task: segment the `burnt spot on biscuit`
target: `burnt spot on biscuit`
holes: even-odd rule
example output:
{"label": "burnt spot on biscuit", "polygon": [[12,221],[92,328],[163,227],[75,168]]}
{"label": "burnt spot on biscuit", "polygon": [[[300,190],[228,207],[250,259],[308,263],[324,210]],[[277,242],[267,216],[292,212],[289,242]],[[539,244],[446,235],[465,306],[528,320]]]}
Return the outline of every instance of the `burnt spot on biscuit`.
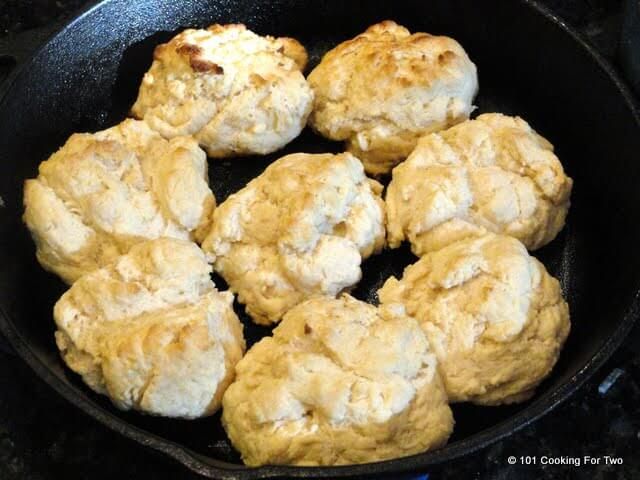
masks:
{"label": "burnt spot on biscuit", "polygon": [[438,55],[437,60],[439,65],[444,65],[451,62],[456,58],[456,54],[452,51],[448,50]]}
{"label": "burnt spot on biscuit", "polygon": [[195,57],[190,57],[190,65],[193,70],[200,73],[210,73],[220,75],[224,73],[223,67],[213,62],[199,58]]}
{"label": "burnt spot on biscuit", "polygon": [[210,73],[220,75],[224,73],[223,67],[215,63],[201,57],[203,50],[200,46],[189,43],[180,43],[175,50],[178,54],[188,58],[190,66],[194,71],[202,73]]}
{"label": "burnt spot on biscuit", "polygon": [[261,86],[266,85],[267,81],[264,77],[259,74],[255,73],[251,73],[249,76],[249,79],[253,85],[257,86]]}
{"label": "burnt spot on biscuit", "polygon": [[185,43],[180,45],[175,49],[178,54],[189,56],[196,56],[202,53],[202,50],[199,46],[192,44]]}

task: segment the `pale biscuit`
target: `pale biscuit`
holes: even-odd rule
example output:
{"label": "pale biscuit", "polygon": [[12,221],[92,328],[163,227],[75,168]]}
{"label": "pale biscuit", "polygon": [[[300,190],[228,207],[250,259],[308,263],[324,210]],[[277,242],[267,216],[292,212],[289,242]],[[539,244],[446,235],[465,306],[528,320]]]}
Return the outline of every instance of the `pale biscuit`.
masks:
{"label": "pale biscuit", "polygon": [[279,149],[298,136],[305,125],[312,106],[313,94],[302,73],[307,57],[304,47],[294,39],[257,36],[243,25],[214,25],[205,30],[188,29],[155,49],[153,65],[143,78],[137,101],[131,110],[135,117],[144,119],[167,139],[183,134],[193,136],[210,156],[218,158],[251,154],[266,154]]}
{"label": "pale biscuit", "polygon": [[140,121],[126,120],[115,127],[92,134],[73,134],[61,149],[40,165],[38,178],[25,181],[24,194],[24,219],[37,246],[37,258],[44,268],[55,273],[69,284],[81,276],[109,263],[140,241],[162,237],[197,240],[208,230],[211,214],[215,206],[215,198],[208,185],[206,155],[191,138],[182,137],[167,141]]}
{"label": "pale biscuit", "polygon": [[367,172],[378,174],[387,173],[411,152],[419,137],[427,133],[443,129],[467,119],[473,109],[472,102],[478,88],[476,68],[460,45],[451,38],[420,33],[411,34],[407,29],[391,21],[386,21],[372,26],[360,35],[337,46],[326,54],[319,65],[309,75],[308,80],[315,94],[313,111],[309,119],[310,125],[322,135],[333,140],[345,140],[348,150],[363,161]]}
{"label": "pale biscuit", "polygon": [[384,243],[384,206],[380,197],[382,186],[364,175],[362,164],[350,154],[298,154],[287,155],[273,163],[258,177],[219,206],[214,214],[212,230],[202,244],[217,272],[221,274],[257,323],[266,324],[277,322],[287,310],[313,295],[335,295],[360,281],[362,259],[381,249]]}
{"label": "pale biscuit", "polygon": [[437,370],[436,361],[418,324],[406,315],[401,305],[377,308],[345,295],[338,299],[318,298],[304,302],[288,312],[271,337],[265,338],[251,348],[243,360],[238,363],[236,380],[227,390],[223,399],[223,424],[232,442],[247,465],[288,464],[311,466],[363,463],[405,456],[426,451],[445,444],[453,428],[453,418]]}
{"label": "pale biscuit", "polygon": [[513,236],[523,242],[528,249],[535,250],[552,241],[563,227],[570,204],[572,181],[566,174],[550,143],[538,134],[521,118],[495,114],[485,114],[444,131],[423,137],[407,160],[393,170],[393,177],[387,189],[386,202],[388,213],[388,242],[393,249],[404,240],[410,240],[415,255],[421,255],[462,239],[480,235],[487,231]]}
{"label": "pale biscuit", "polygon": [[547,273],[543,265],[529,254],[520,242],[510,237],[487,234],[481,237],[462,241],[426,255],[405,270],[401,281],[391,277],[378,293],[382,305],[402,303],[408,313],[420,323],[438,359],[439,370],[451,402],[470,401],[484,406],[523,401],[532,396],[535,388],[549,373],[556,362],[570,329],[568,304],[563,300],[559,282]]}
{"label": "pale biscuit", "polygon": [[171,239],[159,239],[138,244],[112,264],[82,277],[63,295],[54,308],[54,317],[57,325],[56,342],[66,363],[95,391],[109,396],[116,406],[124,410],[133,409],[156,415],[185,418],[195,418],[211,414],[219,408],[224,391],[234,378],[234,368],[245,350],[242,326],[232,308],[233,296],[230,292],[218,292],[210,278],[210,268],[201,250],[193,243]]}

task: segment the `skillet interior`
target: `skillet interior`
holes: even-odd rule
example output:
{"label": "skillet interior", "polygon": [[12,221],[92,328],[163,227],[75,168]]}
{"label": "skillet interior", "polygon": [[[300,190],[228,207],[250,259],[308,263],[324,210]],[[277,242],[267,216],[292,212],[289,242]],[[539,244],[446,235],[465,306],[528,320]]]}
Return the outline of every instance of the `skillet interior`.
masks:
{"label": "skillet interior", "polygon": [[[636,218],[640,218],[639,177],[640,128],[637,118],[606,71],[577,41],[527,2],[457,0],[388,2],[327,0],[310,2],[283,0],[261,4],[249,0],[194,2],[108,0],[86,13],[49,42],[18,75],[0,103],[0,192],[5,204],[0,216],[1,249],[0,300],[10,338],[39,374],[78,405],[117,430],[168,453],[204,473],[219,475],[215,468],[241,464],[220,426],[219,416],[194,422],[161,419],[120,412],[102,397],[92,394],[77,377],[64,368],[53,342],[52,306],[66,287],[36,264],[33,244],[20,220],[23,179],[35,176],[38,163],[59,147],[72,132],[102,129],[122,120],[136,96],[138,83],[151,62],[152,47],[184,27],[241,21],[258,33],[295,36],[310,50],[312,67],[325,50],[380,20],[391,18],[413,30],[453,36],[461,42],[478,68],[480,81],[479,112],[499,111],[522,116],[554,143],[558,154],[575,185],[568,225],[554,242],[535,254],[560,279],[571,308],[573,329],[558,365],[532,401],[517,406],[487,408],[459,405],[453,407],[457,425],[449,446],[437,452],[372,466],[323,469],[268,468],[228,472],[248,477],[278,474],[309,476],[379,472],[420,467],[468,452],[521,426],[547,410],[578,386],[619,340],[634,318],[640,259],[634,252],[640,236]],[[323,140],[307,130],[283,151],[265,157],[210,162],[211,185],[219,202],[240,188],[282,154],[297,151],[340,151],[340,145]],[[364,279],[353,293],[359,298],[375,302],[375,291],[391,273],[398,275],[414,259],[406,247],[369,259],[364,266]],[[252,325],[239,307],[250,344],[269,330]],[[219,287],[225,287],[222,279],[214,278]]]}

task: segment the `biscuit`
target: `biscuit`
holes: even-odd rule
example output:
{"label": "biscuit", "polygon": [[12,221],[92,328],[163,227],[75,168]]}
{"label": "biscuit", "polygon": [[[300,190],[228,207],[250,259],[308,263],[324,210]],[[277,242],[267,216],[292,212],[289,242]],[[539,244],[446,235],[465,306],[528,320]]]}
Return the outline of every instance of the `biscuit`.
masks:
{"label": "biscuit", "polygon": [[407,160],[393,170],[393,176],[387,190],[386,201],[388,212],[388,240],[391,247],[397,247],[405,239],[410,241],[415,254],[420,255],[464,238],[480,235],[487,231],[513,236],[523,242],[528,249],[535,250],[552,241],[563,227],[570,204],[572,181],[566,174],[550,143],[538,134],[522,119],[493,113],[483,115],[439,133],[433,133],[422,138]]}
{"label": "biscuit", "polygon": [[552,370],[570,330],[569,309],[562,297],[559,282],[549,274],[540,262],[528,254],[524,246],[512,237],[487,234],[480,237],[458,242],[424,256],[416,263],[406,268],[401,280],[391,277],[378,292],[382,305],[401,303],[406,308],[406,312],[420,323],[438,359],[438,365],[450,402],[468,401],[483,405],[493,405],[523,401],[532,396],[536,387]]}
{"label": "biscuit", "polygon": [[194,243],[164,238],[137,244],[113,263],[80,278],[56,303],[54,313],[57,329],[55,336],[64,361],[95,391],[109,396],[117,407],[125,410],[132,409],[151,414],[171,417],[194,418],[212,414],[219,408],[223,393],[234,377],[234,366],[242,357],[245,347],[242,326],[232,308],[233,296],[230,292],[218,292],[210,278],[210,268],[201,250]]}
{"label": "biscuit", "polygon": [[146,120],[151,127],[167,138],[183,135],[193,136],[211,157],[219,158],[252,154],[265,154],[278,150],[299,135],[305,125],[312,106],[313,94],[302,73],[307,57],[304,47],[294,39],[257,36],[243,25],[214,25],[205,30],[187,29],[168,42],[155,48],[153,65],[143,79],[132,113],[137,118]]}
{"label": "biscuit", "polygon": [[361,277],[360,265],[363,259],[382,248],[384,243],[384,206],[380,197],[382,186],[364,175],[362,164],[350,154],[309,154],[299,153],[285,156],[273,163],[258,177],[219,206],[213,216],[213,227],[203,243],[203,247],[215,269],[227,282],[254,321],[261,324],[276,323],[288,309],[314,295],[335,295],[357,283]]}
{"label": "biscuit", "polygon": [[93,134],[73,134],[61,149],[40,165],[38,178],[25,181],[24,192],[24,219],[37,246],[37,258],[44,268],[55,273],[69,284],[81,276],[109,263],[141,241],[162,237],[198,240],[208,229],[211,214],[215,206],[215,198],[208,185],[206,155],[191,138],[181,137],[166,141],[141,121],[127,120],[115,127]]}
{"label": "biscuit", "polygon": [[270,337],[266,337],[252,347],[236,368],[237,378],[224,394],[222,422],[229,437],[247,465],[286,464],[310,466],[365,463],[419,453],[445,444],[453,428],[453,418],[436,366],[436,360],[418,324],[406,315],[400,305],[377,308],[344,294],[340,299],[318,298],[308,300],[289,311]]}
{"label": "biscuit", "polygon": [[427,133],[443,129],[467,119],[473,109],[472,102],[478,88],[476,68],[460,45],[451,38],[420,33],[411,34],[407,29],[391,21],[386,21],[370,27],[362,34],[337,46],[326,54],[319,65],[309,74],[308,81],[315,94],[313,111],[309,119],[310,125],[323,136],[333,140],[344,140],[349,151],[362,160],[368,173],[386,174],[412,151],[419,137]]}

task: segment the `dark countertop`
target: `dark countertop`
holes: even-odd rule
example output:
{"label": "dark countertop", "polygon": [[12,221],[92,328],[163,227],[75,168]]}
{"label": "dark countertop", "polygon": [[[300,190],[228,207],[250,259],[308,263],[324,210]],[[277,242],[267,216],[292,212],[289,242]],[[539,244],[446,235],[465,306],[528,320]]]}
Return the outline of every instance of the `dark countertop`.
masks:
{"label": "dark countertop", "polygon": [[[567,478],[614,479],[640,479],[640,328],[639,324],[612,359],[571,400],[529,427],[485,449],[431,472],[430,479],[548,479]],[[0,480],[148,478],[156,479],[195,478],[180,466],[117,435],[78,411],[41,382],[21,360],[13,354],[0,337]],[[569,23],[579,28],[602,53],[614,60],[621,21],[621,2],[612,0],[545,0],[547,4]],[[26,30],[59,21],[73,14],[87,0],[2,0],[0,4],[0,40],[9,38]],[[578,457],[583,465],[541,465],[543,457],[563,460]],[[537,458],[537,465],[508,465],[508,456]],[[584,465],[584,455],[601,458],[598,465]],[[605,455],[622,459],[623,465],[606,465]],[[611,379],[617,379],[609,388],[605,388]]]}

